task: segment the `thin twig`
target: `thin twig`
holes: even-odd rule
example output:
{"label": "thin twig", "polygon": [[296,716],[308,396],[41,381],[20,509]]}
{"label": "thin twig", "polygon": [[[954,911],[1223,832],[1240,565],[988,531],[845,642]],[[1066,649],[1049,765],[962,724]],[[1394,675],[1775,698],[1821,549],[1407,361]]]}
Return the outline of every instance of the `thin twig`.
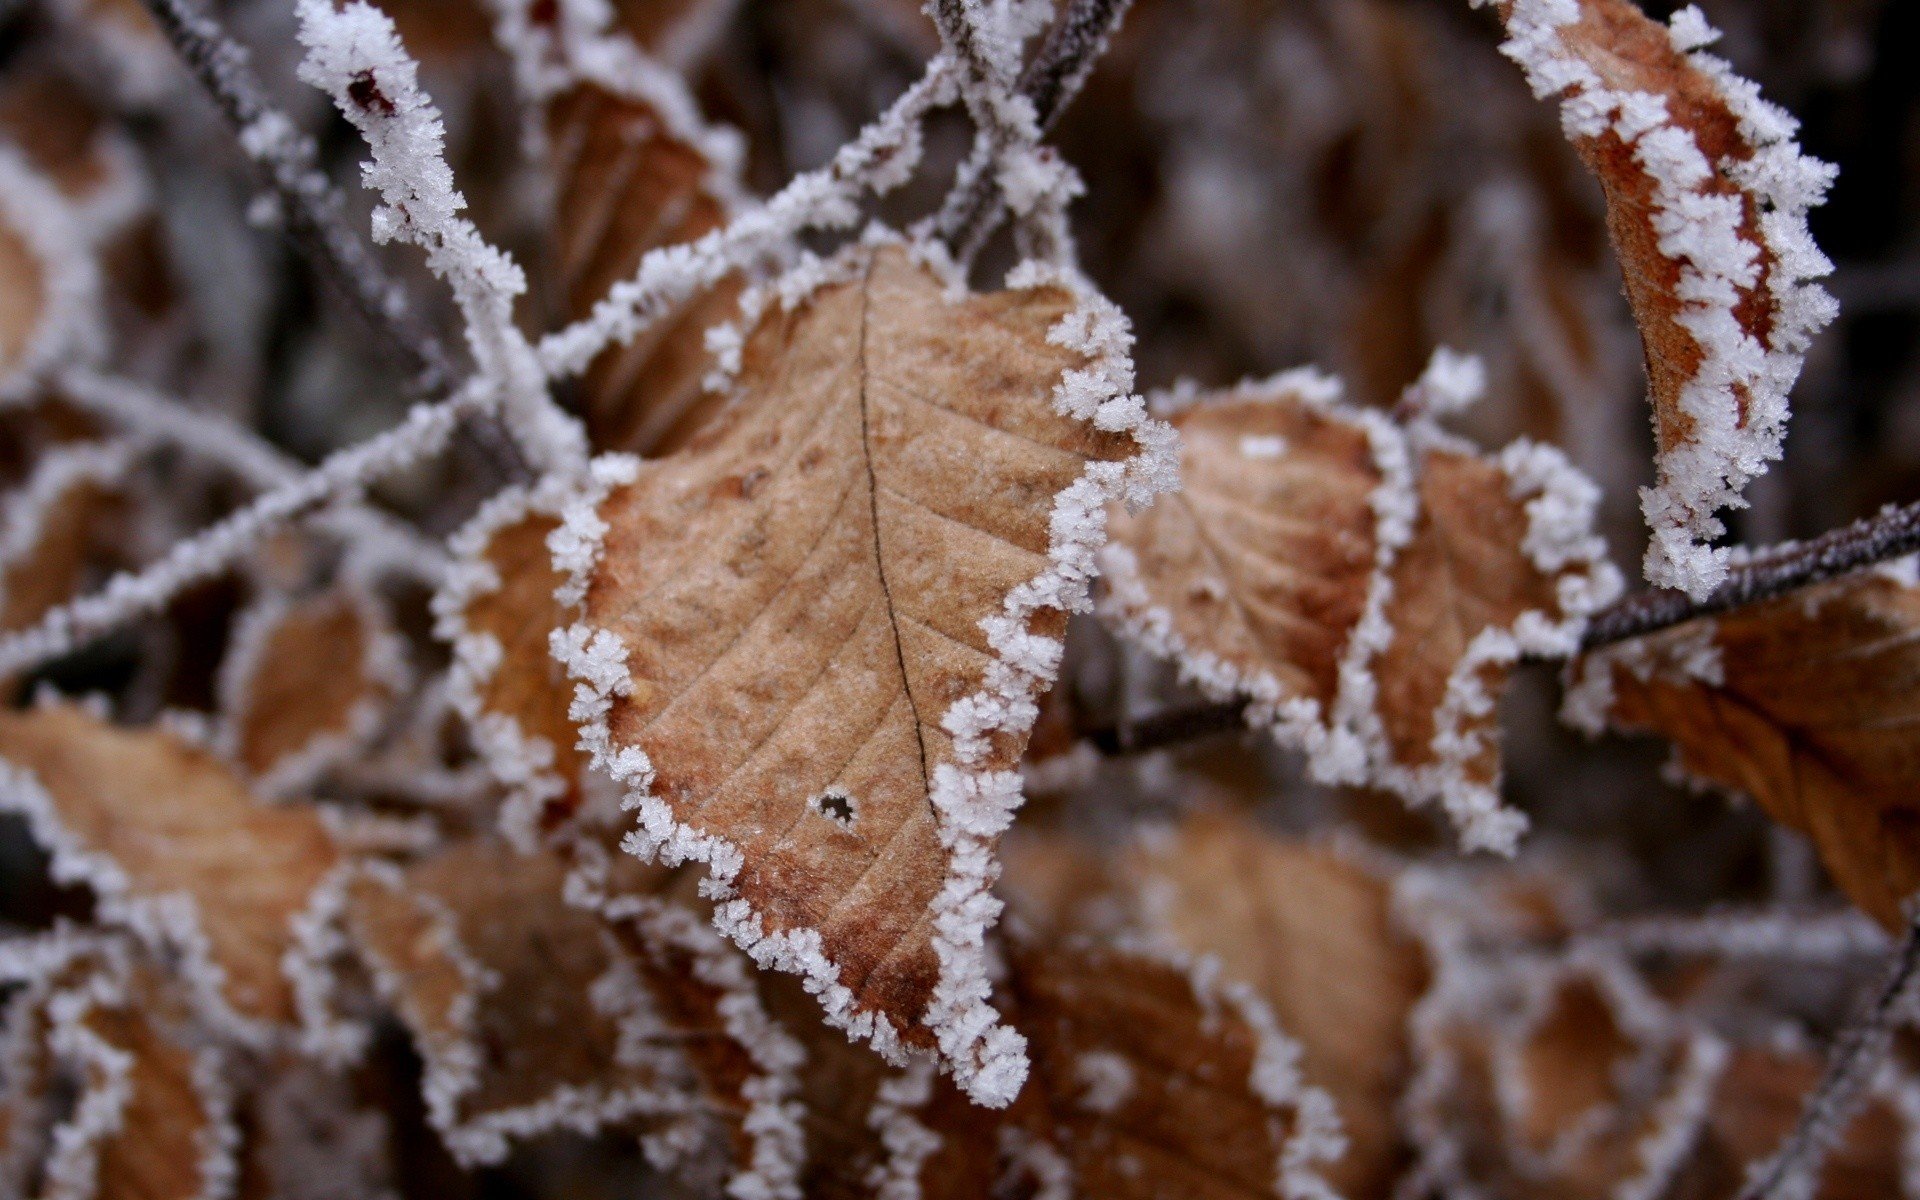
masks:
{"label": "thin twig", "polygon": [[[1053,27],[1020,79],[1019,91],[1033,106],[1040,133],[1048,132],[1080,89],[1133,0],[1072,0],[1063,18]],[[1004,207],[996,203],[998,184],[991,170],[990,154],[984,148],[962,166],[962,174],[934,222],[936,230],[961,262],[969,262],[1005,218]]]}
{"label": "thin twig", "polygon": [[287,115],[272,105],[244,47],[190,0],[146,0],[146,5],[178,53],[213,98],[239,135],[243,149],[260,165],[283,206],[290,233],[305,255],[415,376],[417,389],[426,395],[441,392],[453,383],[453,367],[447,350],[410,301],[404,289],[346,222],[344,199],[318,165],[316,148]]}
{"label": "thin twig", "polygon": [[[191,0],[145,0],[145,4],[183,61],[210,94],[237,135],[243,150],[261,167],[280,202],[291,242],[320,275],[342,296],[394,358],[406,365],[414,393],[424,399],[444,395],[457,386],[452,358],[400,280],[393,276],[347,221],[345,199],[319,166],[316,146],[287,115],[269,101],[264,84],[250,65],[248,51]],[[461,428],[508,478],[524,481],[532,472],[519,448],[493,417],[474,413]]]}
{"label": "thin twig", "polygon": [[1726,582],[1704,600],[1695,603],[1676,590],[1648,591],[1624,598],[1594,618],[1582,642],[1583,649],[1590,650],[1706,616],[1766,600],[1869,566],[1920,551],[1920,503],[1887,507],[1876,514],[1802,543],[1790,543],[1760,551],[1730,569]]}
{"label": "thin twig", "polygon": [[1842,1134],[1890,1049],[1895,1027],[1912,1017],[1916,993],[1920,988],[1920,916],[1912,917],[1885,979],[1868,1010],[1838,1038],[1819,1083],[1807,1097],[1800,1118],[1773,1156],[1754,1168],[1739,1200],[1768,1200],[1792,1193],[1792,1185],[1817,1173],[1837,1137]]}

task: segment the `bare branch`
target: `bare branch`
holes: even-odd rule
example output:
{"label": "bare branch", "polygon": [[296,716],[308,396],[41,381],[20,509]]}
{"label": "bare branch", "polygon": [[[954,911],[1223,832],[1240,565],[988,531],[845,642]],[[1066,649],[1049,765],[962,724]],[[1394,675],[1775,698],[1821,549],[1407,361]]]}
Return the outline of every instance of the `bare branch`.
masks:
{"label": "bare branch", "polygon": [[1889,1051],[1896,1026],[1911,1018],[1920,984],[1920,914],[1912,918],[1886,978],[1866,1012],[1838,1038],[1821,1080],[1807,1098],[1799,1120],[1772,1157],[1754,1167],[1739,1200],[1767,1200],[1801,1193],[1795,1185],[1817,1174],[1835,1140],[1842,1134]]}

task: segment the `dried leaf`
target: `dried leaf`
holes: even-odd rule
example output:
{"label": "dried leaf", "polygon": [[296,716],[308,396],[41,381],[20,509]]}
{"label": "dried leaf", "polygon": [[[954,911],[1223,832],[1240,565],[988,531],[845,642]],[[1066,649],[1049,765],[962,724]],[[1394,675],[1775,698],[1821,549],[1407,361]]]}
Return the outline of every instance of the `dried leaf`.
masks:
{"label": "dried leaf", "polygon": [[371,596],[341,587],[294,601],[271,595],[240,616],[220,672],[219,689],[230,753],[263,793],[285,794],[307,787],[327,768],[362,748],[375,732],[381,715],[406,686],[406,672],[402,649],[383,611]]}
{"label": "dried leaf", "polygon": [[40,322],[45,303],[43,269],[25,239],[7,222],[0,222],[0,282],[0,344],[0,376],[10,374],[24,359]]}
{"label": "dried leaf", "polygon": [[290,1023],[294,1017],[293,985],[281,963],[295,940],[289,926],[307,910],[339,856],[316,813],[305,809],[262,807],[221,758],[165,729],[133,730],[114,727],[83,708],[62,704],[0,715],[0,807],[23,813],[51,856],[56,881],[85,883],[95,891],[101,919],[126,926],[180,954],[207,1016],[244,1037],[254,1037],[262,1023]]}
{"label": "dried leaf", "polygon": [[1655,732],[1674,741],[1682,768],[1694,776],[1753,797],[1777,820],[1809,834],[1836,881],[1860,907],[1894,930],[1904,926],[1899,905],[1920,886],[1920,799],[1913,786],[1920,773],[1920,594],[1911,559],[1891,567],[1866,571],[1783,598],[1707,618],[1595,653],[1574,665],[1565,715],[1592,734],[1604,727]]}
{"label": "dried leaf", "polygon": [[541,832],[554,830],[580,808],[586,756],[577,746],[578,732],[568,713],[572,685],[547,648],[551,633],[566,621],[554,592],[566,579],[553,565],[546,539],[560,524],[558,498],[550,487],[506,490],[485,505],[451,541],[458,564],[433,600],[437,635],[454,648],[450,692],[492,774],[509,789],[499,817],[503,834],[516,846],[531,850]]}
{"label": "dried leaf", "polygon": [[1303,1074],[1332,1094],[1347,1137],[1347,1153],[1322,1171],[1341,1196],[1384,1196],[1400,1164],[1400,1139],[1393,1109],[1406,1081],[1407,1021],[1427,982],[1423,955],[1392,925],[1389,884],[1337,853],[1273,836],[1242,817],[1199,813],[1119,866],[1152,929],[1192,954],[1217,959],[1223,978],[1252,987],[1301,1047]]}
{"label": "dried leaf", "polygon": [[1125,327],[1112,307],[1065,278],[1031,272],[1002,294],[958,297],[899,248],[861,248],[769,295],[811,295],[766,310],[747,342],[740,381],[725,413],[676,456],[647,464],[602,459],[596,472],[611,494],[581,501],[553,540],[585,619],[555,638],[555,651],[584,684],[574,710],[597,761],[629,787],[642,817],[635,848],[710,863],[722,927],[764,963],[803,973],[833,1019],[893,1055],[902,1045],[935,1046],[976,1100],[1006,1104],[1024,1072],[1018,1041],[989,1010],[981,942],[992,915],[992,845],[1020,798],[1015,766],[1036,713],[1031,698],[1057,671],[1066,609],[1079,603],[1103,529],[1102,505],[1125,492],[1144,499],[1164,480],[1162,432],[1126,394]]}
{"label": "dried leaf", "polygon": [[[690,242],[724,225],[738,187],[733,156],[716,166],[709,154],[732,147],[699,125],[687,102],[675,121],[660,100],[584,81],[556,97],[548,106],[549,166],[557,185],[555,269],[569,319],[585,319],[614,284],[632,276],[642,256],[650,250]],[[718,406],[721,396],[706,391],[703,384],[716,365],[704,341],[708,329],[736,317],[741,283],[735,275],[668,312],[632,341],[613,344],[595,358],[584,375],[582,394],[590,435],[597,449],[662,454],[684,443]]]}
{"label": "dried leaf", "polygon": [[621,1019],[596,999],[599,990],[631,969],[596,915],[564,902],[565,865],[553,855],[521,855],[495,843],[469,839],[402,871],[367,866],[349,888],[344,918],[351,942],[373,970],[376,984],[410,1029],[425,1064],[424,1091],[428,1116],[457,1160],[468,1165],[495,1162],[506,1156],[510,1140],[561,1128],[585,1131],[638,1118],[684,1113],[697,1090],[679,1054],[654,1043],[623,1044]]}
{"label": "dried leaf", "polygon": [[9,1009],[8,1036],[33,1038],[40,1071],[37,1118],[58,1119],[46,1133],[38,1158],[8,1180],[19,1194],[48,1200],[195,1200],[220,1193],[232,1174],[237,1140],[223,1052],[207,1042],[205,1031],[195,1026],[184,991],[153,962],[131,956],[127,943],[89,940],[50,945],[50,977],[32,982]]}
{"label": "dried leaf", "polygon": [[129,459],[127,446],[80,444],[53,448],[40,459],[28,480],[6,500],[0,515],[0,630],[20,630],[77,593],[89,566],[97,565],[107,547],[108,520],[121,493]]}
{"label": "dried leaf", "polygon": [[[1525,819],[1500,805],[1495,701],[1510,665],[1523,654],[1564,655],[1574,650],[1588,614],[1611,598],[1619,582],[1590,526],[1598,493],[1554,450],[1522,440],[1488,460],[1419,417],[1410,427],[1337,403],[1337,383],[1312,373],[1295,373],[1197,401],[1173,417],[1183,436],[1183,492],[1138,517],[1113,516],[1114,542],[1103,554],[1102,615],[1127,638],[1179,666],[1182,676],[1216,699],[1248,698],[1250,721],[1305,753],[1322,781],[1383,787],[1416,804],[1440,800],[1470,846],[1511,850]],[[1438,358],[1422,388],[1438,388],[1452,359]]]}
{"label": "dried leaf", "polygon": [[1790,390],[1811,337],[1835,315],[1833,300],[1813,281],[1832,270],[1807,233],[1806,212],[1823,199],[1833,168],[1802,155],[1792,139],[1798,124],[1720,59],[1700,51],[1718,36],[1692,5],[1682,9],[1662,28],[1628,0],[1507,0],[1499,6],[1510,36],[1502,50],[1523,67],[1537,96],[1561,96],[1563,126],[1606,192],[1609,228],[1645,348],[1659,457],[1657,484],[1642,497],[1653,539],[1645,563],[1649,581],[1703,597],[1726,576],[1727,551],[1706,545],[1725,530],[1715,511],[1739,504],[1743,486],[1779,456]]}

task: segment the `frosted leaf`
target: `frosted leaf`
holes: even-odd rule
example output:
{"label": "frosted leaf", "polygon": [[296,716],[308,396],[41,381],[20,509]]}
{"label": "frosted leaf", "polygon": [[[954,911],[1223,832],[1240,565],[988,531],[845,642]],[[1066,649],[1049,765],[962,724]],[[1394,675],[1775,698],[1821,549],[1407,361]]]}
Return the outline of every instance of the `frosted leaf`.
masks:
{"label": "frosted leaf", "polygon": [[566,578],[553,564],[546,540],[560,525],[561,500],[551,486],[532,490],[507,489],[488,502],[451,541],[458,562],[433,600],[437,636],[452,646],[454,663],[447,686],[491,772],[508,790],[500,818],[504,834],[516,844],[526,848],[580,809],[586,755],[577,747],[578,729],[568,713],[571,689],[565,670],[547,651],[551,633],[565,622],[565,611],[554,595]]}
{"label": "frosted leaf", "polygon": [[270,596],[239,617],[220,673],[220,701],[226,723],[225,748],[265,794],[286,794],[311,784],[327,768],[363,748],[375,732],[382,713],[396,700],[408,682],[403,650],[379,602],[365,593],[341,586],[296,601]]}
{"label": "frosted leaf", "polygon": [[[1183,677],[1215,699],[1245,698],[1251,722],[1305,753],[1318,779],[1386,788],[1413,804],[1440,802],[1469,847],[1510,851],[1525,822],[1500,804],[1496,698],[1509,668],[1521,655],[1562,656],[1574,650],[1588,615],[1614,595],[1619,582],[1592,527],[1598,492],[1553,449],[1522,441],[1489,458],[1418,419],[1408,426],[1309,392],[1285,376],[1195,400],[1172,418],[1184,438],[1182,492],[1140,516],[1113,515],[1114,542],[1102,555],[1101,615],[1128,640],[1177,664]],[[1281,440],[1284,454],[1248,456],[1247,438]]]}
{"label": "frosted leaf", "polygon": [[24,628],[78,592],[89,566],[98,566],[107,549],[112,517],[122,494],[130,456],[127,447],[83,444],[52,449],[40,459],[28,481],[0,502],[0,631]]}
{"label": "frosted leaf", "polygon": [[372,970],[376,986],[404,1021],[424,1060],[423,1090],[429,1119],[458,1161],[469,1165],[500,1161],[512,1141],[558,1128],[586,1132],[647,1116],[672,1116],[688,1110],[696,1091],[689,1067],[675,1050],[644,1043],[622,1054],[621,1019],[596,1000],[596,984],[628,966],[596,915],[565,903],[566,864],[550,854],[520,855],[496,843],[468,839],[404,870],[367,870],[350,888],[343,920],[351,943]]}
{"label": "frosted leaf", "polygon": [[381,1198],[393,1195],[396,1154],[388,1115],[366,1101],[347,1074],[330,1071],[304,1059],[287,1054],[271,1061],[261,1078],[241,1097],[239,1105],[245,1135],[240,1154],[237,1195],[254,1200],[338,1200],[342,1196]]}
{"label": "frosted leaf", "polygon": [[1301,1071],[1331,1095],[1347,1139],[1347,1152],[1321,1171],[1338,1193],[1349,1196],[1377,1194],[1398,1172],[1399,1129],[1392,1112],[1404,1083],[1407,1018],[1427,982],[1423,954],[1392,926],[1389,885],[1372,872],[1332,851],[1275,836],[1249,820],[1225,814],[1197,814],[1123,859],[1114,871],[1126,882],[1137,922],[1187,951],[1219,961],[1222,978],[1252,987],[1301,1049]]}
{"label": "frosted leaf", "polygon": [[[767,310],[746,342],[741,376],[724,416],[671,458],[641,464],[598,505],[578,504],[552,545],[574,570],[583,620],[555,636],[555,652],[582,683],[573,710],[594,759],[630,789],[636,852],[708,862],[721,925],[764,964],[803,974],[835,1022],[893,1055],[908,1047],[934,1048],[977,1100],[1004,1105],[1019,1087],[1025,1060],[986,1004],[983,933],[994,917],[992,845],[1021,800],[1014,768],[1036,714],[1033,698],[1056,674],[1066,611],[1082,603],[1108,499],[1143,499],[1166,482],[1165,431],[1131,398],[1126,326],[1109,304],[1062,274],[1030,273],[1005,293],[959,297],[899,248],[860,246],[804,277],[819,289]],[[851,828],[806,805],[833,786],[859,815]]]}
{"label": "frosted leaf", "polygon": [[1698,49],[1711,34],[1697,8],[1683,8],[1670,31],[1645,16],[1628,0],[1511,0],[1499,6],[1510,37],[1502,50],[1521,65],[1537,95],[1560,97],[1564,128],[1606,192],[1609,229],[1644,344],[1658,451],[1656,484],[1641,497],[1653,538],[1645,561],[1648,580],[1702,598],[1726,576],[1727,551],[1706,545],[1725,530],[1716,511],[1741,504],[1742,487],[1780,456],[1790,391],[1811,337],[1835,315],[1833,300],[1814,281],[1832,270],[1807,233],[1806,212],[1823,199],[1833,168],[1803,155],[1791,139],[1797,127],[1720,59]]}
{"label": "frosted leaf", "polygon": [[1866,571],[1791,595],[1608,648],[1580,660],[1573,668],[1568,713],[1593,732],[1604,726],[1657,733],[1673,741],[1687,773],[1757,800],[1774,819],[1808,833],[1835,880],[1857,904],[1892,930],[1905,926],[1900,906],[1920,885],[1920,803],[1912,785],[1920,773],[1920,650],[1920,589],[1896,571]]}
{"label": "frosted leaf", "polygon": [[[661,247],[686,245],[724,226],[737,206],[739,150],[729,133],[706,126],[681,81],[614,35],[586,36],[564,19],[554,34],[564,80],[545,101],[547,159],[556,190],[553,230],[555,278],[569,320],[586,319],[614,285],[633,274],[644,255]],[[719,401],[706,382],[718,364],[707,346],[707,330],[735,317],[740,277],[730,274],[709,288],[654,312],[650,326],[631,340],[610,344],[586,367],[582,383],[583,411],[596,449],[655,454],[685,440]],[[670,5],[653,5],[659,12],[637,22],[633,6],[617,15],[625,25],[643,24],[646,44],[672,33]]]}
{"label": "frosted leaf", "polygon": [[[46,1083],[61,1117],[47,1132],[42,1159],[34,1165],[41,1200],[194,1200],[227,1194],[234,1180],[237,1142],[225,1058],[193,1024],[190,1007],[178,983],[149,961],[129,959],[124,946],[108,946],[63,966],[46,987],[21,994],[27,1003],[10,1005],[9,1021],[42,1040],[35,1050],[49,1075]],[[73,1089],[64,1096],[55,1076]]]}
{"label": "frosted leaf", "polygon": [[294,1016],[293,986],[281,963],[294,941],[291,927],[337,862],[338,854],[318,817],[308,809],[262,807],[231,768],[214,754],[163,729],[116,728],[83,708],[61,704],[0,715],[0,806],[24,814],[36,839],[50,852],[55,880],[91,887],[101,921],[129,928],[147,942],[178,954],[207,1018],[237,1034],[250,1037],[263,1026],[290,1023]]}

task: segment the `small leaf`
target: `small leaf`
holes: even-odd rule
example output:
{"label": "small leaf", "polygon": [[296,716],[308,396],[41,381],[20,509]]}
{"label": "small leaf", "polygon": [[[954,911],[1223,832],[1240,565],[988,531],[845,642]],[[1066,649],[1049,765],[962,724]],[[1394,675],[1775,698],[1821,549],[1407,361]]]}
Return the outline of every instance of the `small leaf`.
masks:
{"label": "small leaf", "polygon": [[[1523,654],[1560,657],[1574,650],[1587,616],[1616,592],[1619,582],[1591,528],[1598,492],[1553,449],[1519,440],[1490,460],[1418,417],[1410,427],[1336,402],[1337,383],[1297,373],[1200,399],[1172,418],[1183,435],[1183,491],[1138,517],[1114,514],[1114,542],[1103,554],[1102,616],[1126,638],[1179,665],[1182,676],[1216,699],[1247,698],[1250,721],[1304,752],[1321,781],[1380,786],[1415,804],[1440,800],[1471,847],[1511,850],[1525,819],[1500,805],[1496,699],[1509,667]],[[1440,386],[1448,359],[1438,358],[1423,388]]]}
{"label": "small leaf", "polygon": [[[600,463],[605,500],[579,504],[553,542],[583,602],[584,620],[555,638],[555,651],[584,684],[574,710],[597,761],[628,786],[641,817],[635,848],[710,863],[722,926],[763,963],[802,973],[836,1022],[894,1055],[904,1046],[936,1047],[972,1096],[995,1105],[1011,1100],[1024,1070],[1018,1039],[994,1020],[980,947],[997,907],[987,895],[994,841],[1019,801],[1017,763],[1036,714],[1033,698],[1057,673],[1066,610],[1082,602],[1107,498],[1150,495],[1163,479],[1162,434],[1128,395],[1125,325],[1112,307],[1063,277],[1030,277],[997,295],[959,296],[898,248],[858,248],[832,265],[808,269],[811,295],[767,306],[746,345],[740,381],[723,415],[673,457],[645,464]],[[848,801],[850,822],[823,815],[816,800],[831,788]]]}
{"label": "small leaf", "polygon": [[36,464],[33,473],[19,489],[7,497],[0,513],[0,630],[21,630],[78,592],[89,566],[97,566],[109,547],[110,519],[121,494],[130,456],[126,446],[79,444],[52,448]]}
{"label": "small leaf", "polygon": [[548,649],[551,633],[565,623],[565,611],[554,596],[566,578],[553,566],[546,539],[560,525],[559,504],[550,487],[507,490],[486,504],[451,541],[458,564],[433,600],[437,635],[454,648],[450,692],[492,774],[509,789],[499,817],[502,832],[514,846],[531,850],[541,833],[554,830],[580,809],[586,756],[577,746],[578,730],[568,714],[572,685]]}
{"label": "small leaf", "polygon": [[1837,883],[1863,909],[1893,930],[1905,926],[1900,906],[1920,883],[1920,737],[1920,594],[1910,559],[1890,567],[1861,572],[1796,594],[1696,621],[1589,655],[1572,667],[1567,719],[1594,734],[1604,727],[1659,733],[1674,742],[1682,768],[1695,776],[1756,799],[1774,819],[1808,834]]}
{"label": "small leaf", "polygon": [[262,1024],[289,1024],[294,1016],[293,986],[281,964],[294,940],[289,925],[306,910],[339,857],[317,814],[308,809],[262,807],[222,759],[164,729],[118,729],[79,706],[57,705],[0,715],[0,807],[22,812],[52,859],[57,881],[86,883],[97,895],[99,916],[180,953],[209,1018],[251,1038]]}
{"label": "small leaf", "polygon": [[328,767],[362,748],[375,732],[380,716],[406,686],[404,654],[383,611],[373,598],[341,587],[294,601],[272,596],[240,616],[220,674],[221,701],[233,756],[265,794],[285,794],[309,786]]}
{"label": "small leaf", "polygon": [[1405,1082],[1406,1026],[1414,1005],[1428,985],[1422,952],[1393,927],[1390,883],[1330,850],[1276,837],[1241,817],[1197,813],[1120,865],[1149,929],[1194,955],[1217,960],[1223,978],[1252,987],[1301,1049],[1302,1072],[1332,1095],[1347,1137],[1348,1151],[1322,1172],[1341,1195],[1380,1195],[1399,1168],[1399,1130],[1392,1113]]}
{"label": "small leaf", "polygon": [[1658,479],[1642,501],[1653,537],[1645,562],[1648,580],[1702,598],[1725,577],[1728,551],[1707,545],[1725,530],[1715,511],[1740,504],[1742,487],[1780,455],[1790,390],[1811,337],[1834,316],[1834,303],[1814,281],[1832,269],[1807,232],[1806,217],[1833,179],[1832,167],[1802,155],[1792,139],[1798,124],[1722,60],[1699,50],[1717,37],[1696,7],[1682,8],[1664,28],[1627,0],[1508,0],[1498,5],[1510,36],[1502,50],[1522,66],[1537,96],[1560,96],[1565,130],[1606,192],[1609,229],[1644,345],[1658,448]]}

